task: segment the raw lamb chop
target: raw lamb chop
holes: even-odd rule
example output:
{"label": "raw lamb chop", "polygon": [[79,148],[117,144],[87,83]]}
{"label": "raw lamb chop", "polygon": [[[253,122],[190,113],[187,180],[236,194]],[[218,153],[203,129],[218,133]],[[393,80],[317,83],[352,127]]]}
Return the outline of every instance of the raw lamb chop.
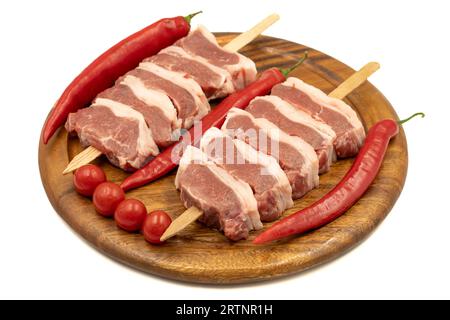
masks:
{"label": "raw lamb chop", "polygon": [[182,120],[182,127],[187,129],[191,127],[195,120],[199,120],[205,116],[210,110],[209,104],[199,85],[193,80],[182,76],[178,73],[164,69],[155,64],[148,62],[142,62],[137,69],[131,71],[126,75],[131,75],[140,78],[144,83],[146,87],[159,91],[167,95],[172,101],[178,111],[178,118]]}
{"label": "raw lamb chop", "polygon": [[153,156],[157,155],[159,151],[152,137],[152,132],[148,127],[142,114],[128,106],[109,99],[97,98],[91,107],[87,108],[81,109],[76,113],[70,113],[66,125],[67,132],[76,132],[80,139],[82,145],[87,146],[93,146],[107,156],[111,163],[126,170],[132,170],[140,168]]}
{"label": "raw lamb chop", "polygon": [[296,78],[290,77],[284,83],[274,86],[272,90],[272,94],[281,98],[296,107],[311,115],[315,119],[323,122],[329,125],[335,132],[337,136],[334,146],[337,157],[342,158],[353,156],[357,154],[364,141],[365,135],[364,128],[355,111],[349,106],[341,100],[329,97],[319,89],[307,84],[301,80]]}
{"label": "raw lamb chop", "polygon": [[158,54],[145,60],[156,64],[169,70],[181,73],[184,77],[191,78],[198,83],[209,100],[210,99],[220,98],[230,94],[241,88],[235,88],[233,82],[231,75],[227,70],[216,66],[203,59],[189,55],[183,48],[176,46],[171,46],[165,49],[164,49]]}
{"label": "raw lamb chop", "polygon": [[256,150],[241,140],[233,139],[229,136],[225,135],[220,129],[214,127],[206,131],[201,141],[201,149],[218,165],[224,169],[234,177],[248,183],[251,187],[257,201],[261,221],[272,221],[278,218],[284,210],[293,206],[292,195],[292,190],[287,177],[274,158]]}
{"label": "raw lamb chop", "polygon": [[257,210],[257,203],[254,197],[250,186],[246,183],[233,177],[223,169],[208,159],[207,155],[197,148],[188,146],[183,154],[175,180],[175,185],[180,191],[181,200],[186,208],[194,206],[203,211],[200,221],[211,227],[215,228],[224,232],[225,236],[235,241],[247,238],[250,230],[263,228]]}
{"label": "raw lamb chop", "polygon": [[128,75],[119,79],[116,85],[100,93],[98,97],[116,101],[131,107],[143,115],[146,122],[151,131],[156,144],[160,147],[165,147],[173,143],[176,139],[178,131],[181,125],[181,121],[177,119],[177,111],[168,97],[159,91],[147,88],[142,80],[134,76]]}
{"label": "raw lamb chop", "polygon": [[268,120],[261,118],[256,119],[249,112],[236,108],[232,108],[228,114],[222,129],[226,134],[244,141],[256,149],[276,158],[289,179],[292,189],[293,199],[297,199],[301,197],[310,190],[318,186],[319,181],[318,170],[318,159],[313,147],[300,138],[288,135],[281,130]]}
{"label": "raw lamb chop", "polygon": [[225,69],[230,73],[235,89],[235,90],[243,88],[248,84],[252,82],[256,79],[256,67],[253,61],[238,53],[228,51],[218,45],[216,39],[213,34],[208,31],[205,27],[200,26],[190,32],[188,36],[177,41],[174,45],[181,47],[192,56],[201,61],[205,61],[218,67]]}

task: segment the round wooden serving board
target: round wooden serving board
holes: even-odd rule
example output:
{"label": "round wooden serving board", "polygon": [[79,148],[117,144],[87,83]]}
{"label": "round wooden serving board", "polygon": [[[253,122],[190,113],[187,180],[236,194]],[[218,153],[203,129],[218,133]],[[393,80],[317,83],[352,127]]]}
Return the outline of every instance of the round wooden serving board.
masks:
{"label": "round wooden serving board", "polygon": [[[42,181],[52,205],[62,218],[79,234],[100,251],[121,262],[145,272],[173,279],[201,283],[215,283],[219,284],[242,283],[273,279],[302,271],[331,260],[341,255],[359,243],[375,229],[391,210],[403,187],[407,171],[407,144],[403,130],[390,144],[382,168],[373,184],[363,197],[342,217],[322,228],[304,235],[261,246],[250,243],[259,232],[253,232],[247,241],[231,242],[218,232],[196,222],[162,246],[149,245],[140,234],[130,234],[118,229],[113,220],[104,218],[96,214],[90,199],[80,196],[74,191],[71,174],[65,176],[61,174],[68,163],[81,149],[77,139],[69,138],[65,130],[61,128],[47,145],[39,144],[39,163]],[[309,59],[291,74],[329,93],[355,71],[348,66],[320,52],[292,42],[265,36],[261,36],[240,51],[255,61],[259,71],[275,66],[288,67],[300,58],[306,49],[309,53]],[[398,118],[388,100],[373,86],[367,82],[351,93],[346,101],[357,111],[367,131],[377,121],[386,118]],[[160,209],[167,211],[174,218],[185,210],[174,185],[174,173],[151,184],[129,192],[127,196],[143,200],[149,211]],[[284,214],[288,215],[314,202],[335,186],[351,166],[353,159],[336,162],[329,173],[320,176],[320,187],[310,192],[303,198],[295,202],[295,206]],[[109,179],[119,183],[126,177],[125,173],[109,164],[103,157],[96,162],[103,167]],[[218,41],[223,45],[237,34],[217,33]]]}

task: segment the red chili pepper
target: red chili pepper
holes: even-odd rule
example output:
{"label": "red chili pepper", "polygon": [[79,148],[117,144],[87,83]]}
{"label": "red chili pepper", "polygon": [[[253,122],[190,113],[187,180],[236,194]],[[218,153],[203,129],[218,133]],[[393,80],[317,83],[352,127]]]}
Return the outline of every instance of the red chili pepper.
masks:
{"label": "red chili pepper", "polygon": [[[212,127],[221,127],[229,110],[233,107],[242,109],[248,106],[251,100],[258,96],[269,94],[273,86],[284,81],[289,73],[303,62],[308,57],[306,52],[304,57],[293,66],[288,69],[271,68],[263,72],[259,78],[242,90],[231,95],[226,98],[219,104],[207,115],[201,120],[201,134],[195,133],[197,126],[192,127],[186,135],[182,136],[179,142],[167,148],[141,169],[135,172],[124,180],[121,185],[122,189],[126,191],[149,183],[165,175],[178,166],[178,162],[174,160],[173,153],[177,153],[180,157],[186,145],[197,145],[205,131]],[[184,141],[183,136],[191,137],[190,141]]]}
{"label": "red chili pepper", "polygon": [[417,115],[425,116],[423,113],[417,113],[402,121],[397,122],[389,119],[380,121],[373,126],[369,131],[364,144],[351,168],[340,182],[328,193],[322,198],[310,206],[291,215],[279,221],[254,239],[253,244],[260,244],[316,229],[336,219],[344,213],[364,194],[375,178],[380,168],[389,143],[390,139],[398,134],[399,126]]}
{"label": "red chili pepper", "polygon": [[75,78],[72,82],[65,90],[55,105],[46,121],[42,134],[43,142],[46,144],[58,128],[66,121],[68,114],[86,106],[102,91],[112,86],[119,77],[136,67],[142,60],[157,53],[162,49],[172,44],[177,40],[187,35],[190,29],[190,21],[199,11],[186,17],[178,17],[162,19],[126,38],[112,47],[95,60]]}

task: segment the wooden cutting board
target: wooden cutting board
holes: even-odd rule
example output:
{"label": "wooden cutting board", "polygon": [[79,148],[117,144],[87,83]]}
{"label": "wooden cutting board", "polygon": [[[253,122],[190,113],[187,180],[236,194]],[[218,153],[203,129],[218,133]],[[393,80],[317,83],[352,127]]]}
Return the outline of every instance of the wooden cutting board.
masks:
{"label": "wooden cutting board", "polygon": [[[304,235],[261,246],[250,244],[258,232],[253,232],[247,241],[230,242],[220,233],[195,223],[162,246],[149,245],[140,234],[130,234],[118,229],[113,220],[103,218],[96,213],[90,200],[79,195],[74,191],[71,174],[64,177],[61,173],[71,159],[82,150],[77,139],[69,138],[65,130],[61,128],[47,145],[39,144],[39,163],[42,181],[50,201],[60,216],[78,233],[101,252],[127,265],[149,273],[173,279],[201,283],[214,283],[218,284],[241,283],[272,279],[303,271],[336,258],[358,244],[376,228],[391,210],[403,187],[407,171],[407,144],[403,130],[390,144],[380,173],[366,194],[343,216],[323,228]],[[261,36],[240,51],[255,61],[259,71],[272,67],[288,67],[301,57],[305,50],[309,50],[309,59],[291,74],[329,93],[355,71],[325,54],[302,45],[271,37]],[[388,100],[374,86],[366,82],[351,94],[346,101],[357,111],[367,131],[377,121],[386,118],[398,118]],[[167,211],[174,218],[185,210],[174,186],[174,173],[151,184],[129,192],[126,196],[138,198],[145,203],[149,211],[160,209]],[[320,176],[320,187],[295,202],[295,206],[283,214],[287,215],[312,203],[336,185],[350,167],[353,159],[336,162],[329,173]],[[126,177],[125,173],[109,164],[103,157],[95,161],[103,167],[109,179],[118,183]],[[232,39],[236,34],[216,33],[220,43],[224,44]]]}

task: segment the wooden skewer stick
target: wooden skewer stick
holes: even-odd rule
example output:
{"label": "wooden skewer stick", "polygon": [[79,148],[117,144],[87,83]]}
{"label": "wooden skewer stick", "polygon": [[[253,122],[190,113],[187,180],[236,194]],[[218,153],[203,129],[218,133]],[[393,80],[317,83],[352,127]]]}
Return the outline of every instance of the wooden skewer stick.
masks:
{"label": "wooden skewer stick", "polygon": [[198,219],[203,213],[201,210],[196,207],[191,207],[186,210],[176,219],[172,222],[161,237],[159,241],[164,241],[169,238],[175,235],[192,223]]}
{"label": "wooden skewer stick", "polygon": [[[367,78],[380,68],[379,64],[375,62],[370,62],[363,67],[343,82],[335,89],[328,96],[340,99],[344,98],[355,89],[367,80]],[[172,222],[168,228],[161,237],[160,240],[164,241],[172,237],[184,229],[190,224],[197,220],[202,214],[201,210],[195,207],[190,207],[185,211],[177,218]]]}
{"label": "wooden skewer stick", "polygon": [[[267,17],[252,28],[246,32],[243,33],[238,36],[225,45],[224,48],[230,51],[236,52],[252,41],[280,18],[278,14],[272,14]],[[103,153],[91,146],[89,146],[71,160],[70,162],[63,172],[63,174],[66,174],[76,170],[80,167],[91,162],[101,155]]]}
{"label": "wooden skewer stick", "polygon": [[249,30],[239,35],[223,47],[227,50],[234,52],[238,51],[252,41],[277,21],[280,19],[279,14],[271,14]]}
{"label": "wooden skewer stick", "polygon": [[68,165],[63,172],[63,174],[66,174],[76,170],[77,169],[82,166],[91,162],[97,158],[102,154],[102,152],[95,148],[91,146],[89,146],[81,152],[74,157]]}
{"label": "wooden skewer stick", "polygon": [[380,64],[376,62],[369,62],[358,71],[356,72],[345,81],[330,93],[329,96],[334,98],[341,99],[345,98],[351,92],[358,87],[368,78],[375,72],[380,68]]}

